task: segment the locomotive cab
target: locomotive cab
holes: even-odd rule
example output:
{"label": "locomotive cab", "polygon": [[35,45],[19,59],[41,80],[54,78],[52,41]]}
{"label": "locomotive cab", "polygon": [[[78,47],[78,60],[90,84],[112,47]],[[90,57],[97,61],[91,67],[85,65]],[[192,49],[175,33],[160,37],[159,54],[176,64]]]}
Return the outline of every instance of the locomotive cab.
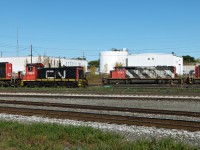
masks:
{"label": "locomotive cab", "polygon": [[44,68],[44,65],[41,63],[35,63],[33,64],[27,64],[26,67],[26,73],[24,77],[23,76],[23,80],[36,80],[37,78],[38,73],[38,69],[43,68]]}
{"label": "locomotive cab", "polygon": [[126,73],[126,68],[124,67],[115,67],[115,70],[110,71],[110,78],[113,79],[125,79]]}

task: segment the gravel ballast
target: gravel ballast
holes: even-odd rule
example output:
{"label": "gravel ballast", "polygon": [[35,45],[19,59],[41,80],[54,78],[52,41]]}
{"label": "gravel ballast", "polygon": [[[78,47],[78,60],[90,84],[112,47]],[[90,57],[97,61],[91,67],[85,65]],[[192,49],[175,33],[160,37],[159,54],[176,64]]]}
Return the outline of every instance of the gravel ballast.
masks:
{"label": "gravel ballast", "polygon": [[163,129],[159,128],[159,129],[153,127],[135,126],[119,125],[102,123],[88,122],[75,121],[66,119],[55,119],[45,118],[33,116],[30,117],[17,115],[10,115],[1,113],[0,116],[0,120],[15,121],[26,123],[55,123],[65,125],[83,126],[87,126],[100,129],[104,131],[112,131],[120,133],[124,135],[125,135],[126,139],[129,140],[151,139],[154,138],[158,139],[165,138],[173,138],[179,141],[188,143],[188,144],[200,147],[200,131],[196,132],[192,132],[181,130],[175,130]]}
{"label": "gravel ballast", "polygon": [[[166,138],[170,137],[174,138],[178,141],[185,142],[192,145],[199,146],[200,148],[200,131],[196,132],[191,132],[183,130],[172,130],[159,128],[139,126],[135,126],[108,124],[104,123],[86,122],[76,121],[64,119],[55,119],[45,118],[33,116],[29,117],[26,116],[2,114],[0,114],[0,119],[2,120],[17,121],[27,123],[39,122],[46,123],[56,123],[65,125],[84,126],[88,126],[100,129],[104,131],[112,131],[120,133],[124,135],[129,140],[148,139],[157,138],[155,139]],[[157,109],[161,109],[181,111],[193,111],[200,112],[200,102],[200,97],[184,97],[189,100],[195,99],[199,100],[199,101],[162,101],[158,99],[149,101],[147,100],[123,100],[123,98],[131,95],[121,95],[122,100],[116,100],[107,98],[103,99],[92,99],[92,94],[90,98],[84,98],[84,95],[81,99],[71,98],[60,98],[56,99],[46,98],[31,98],[31,93],[25,98],[19,98],[15,97],[15,94],[11,94],[10,97],[4,97],[0,99],[9,100],[31,101],[44,102],[54,102],[71,104],[88,105],[106,106],[121,107],[142,108]],[[185,120],[190,120],[199,121],[199,118],[189,118],[189,117]],[[147,116],[146,114],[131,114],[129,115],[143,116]],[[147,115],[150,117],[155,117],[155,115]],[[153,97],[160,98],[157,96],[150,96]],[[160,118],[167,116],[158,116]],[[172,118],[172,116],[168,116],[167,118]],[[26,95],[28,93],[20,93]],[[179,117],[181,119],[185,119],[186,117],[183,118]],[[119,97],[116,94],[115,97]],[[78,111],[83,111],[82,109]],[[71,95],[74,96],[76,95]],[[98,95],[101,96],[103,95]],[[107,112],[102,112],[105,113]]]}
{"label": "gravel ballast", "polygon": [[41,98],[27,97],[23,98],[11,96],[12,97],[4,97],[0,99],[7,100],[12,100],[27,101],[42,102],[61,103],[73,104],[86,105],[104,106],[119,107],[137,108],[152,109],[172,110],[181,111],[185,111],[200,112],[200,101],[173,101],[169,100],[164,101],[160,100],[136,100],[138,99],[130,100],[126,100],[120,99],[122,100],[116,100],[107,98],[103,99],[81,98]]}

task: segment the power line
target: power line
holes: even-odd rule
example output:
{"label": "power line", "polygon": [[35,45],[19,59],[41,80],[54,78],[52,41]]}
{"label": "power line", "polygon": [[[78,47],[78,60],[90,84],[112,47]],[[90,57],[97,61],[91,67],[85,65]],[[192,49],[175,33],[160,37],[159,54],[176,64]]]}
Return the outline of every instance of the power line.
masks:
{"label": "power line", "polygon": [[[129,53],[148,53],[161,52],[168,53],[171,51],[172,53],[172,51],[179,55],[188,53],[190,56],[190,54],[199,52],[200,46],[196,45],[197,46],[188,46],[165,48],[153,48],[137,49],[133,49],[135,48],[128,49]],[[34,45],[33,50],[35,54],[40,55],[44,53],[49,53],[47,54],[52,55],[59,52],[60,53],[56,55],[62,55],[65,57],[67,57],[63,55],[66,55],[70,57],[82,57],[83,51],[83,49],[71,48],[63,48],[49,47],[35,46]],[[23,52],[23,54],[28,53],[27,50],[31,46],[19,45],[19,43],[17,47],[12,44],[3,42],[0,42],[0,46],[1,50],[4,54],[10,54],[14,52],[13,49],[18,49],[18,52]],[[85,57],[93,57],[91,56],[97,57],[99,56],[99,52],[101,51],[105,51],[105,49],[88,49],[84,48],[84,53]],[[7,49],[8,50],[3,50],[3,49]]]}

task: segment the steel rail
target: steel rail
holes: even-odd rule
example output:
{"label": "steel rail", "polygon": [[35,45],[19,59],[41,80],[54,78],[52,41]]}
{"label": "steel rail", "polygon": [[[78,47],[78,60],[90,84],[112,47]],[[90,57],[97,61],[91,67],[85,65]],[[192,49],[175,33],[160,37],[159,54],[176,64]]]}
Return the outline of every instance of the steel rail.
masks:
{"label": "steel rail", "polygon": [[59,103],[41,102],[26,101],[10,100],[0,100],[0,104],[10,104],[21,105],[34,106],[38,106],[55,107],[66,108],[83,109],[97,110],[112,111],[128,112],[135,113],[140,113],[151,114],[168,115],[179,116],[196,117],[200,117],[200,112],[179,111],[168,110],[150,109],[135,108],[123,107],[114,107],[104,106],[86,105],[73,104]]}
{"label": "steel rail", "polygon": [[56,98],[56,99],[60,98],[65,99],[69,98],[74,99],[72,98],[81,99],[96,99],[103,100],[101,99],[114,100],[142,100],[157,101],[155,100],[164,101],[195,101],[200,102],[200,97],[191,97],[185,96],[175,97],[169,96],[168,98],[165,94],[165,96],[155,95],[144,95],[146,96],[138,95],[102,95],[95,95],[91,94],[85,95],[87,94],[67,95],[49,94],[37,94],[39,95],[33,94],[15,94],[11,93],[13,94],[0,94],[0,97],[11,97],[28,98]]}
{"label": "steel rail", "polygon": [[112,115],[102,114],[92,113],[74,112],[55,110],[34,109],[26,108],[6,107],[0,107],[0,112],[3,113],[13,114],[22,115],[28,116],[37,115],[54,118],[69,119],[77,120],[82,121],[91,121],[108,123],[123,124],[132,125],[145,126],[163,128],[171,129],[175,129],[193,131],[200,131],[200,122],[190,121],[180,120],[164,119],[152,118],[140,117],[128,116]]}

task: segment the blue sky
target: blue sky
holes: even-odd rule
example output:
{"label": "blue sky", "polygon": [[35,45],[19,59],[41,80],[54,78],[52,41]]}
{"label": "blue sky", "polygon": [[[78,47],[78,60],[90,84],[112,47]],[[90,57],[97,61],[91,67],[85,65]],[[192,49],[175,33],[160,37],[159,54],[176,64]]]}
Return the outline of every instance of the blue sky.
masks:
{"label": "blue sky", "polygon": [[[30,45],[33,44],[33,56],[43,55],[72,58],[85,56],[89,61],[99,59],[99,52],[115,48],[119,49],[128,48],[130,54],[141,53],[168,53],[175,52],[177,56],[190,55],[196,58],[200,58],[200,0],[1,0],[0,5],[0,51],[3,56],[25,56],[30,55]],[[17,28],[18,30],[18,49],[17,46]]]}

